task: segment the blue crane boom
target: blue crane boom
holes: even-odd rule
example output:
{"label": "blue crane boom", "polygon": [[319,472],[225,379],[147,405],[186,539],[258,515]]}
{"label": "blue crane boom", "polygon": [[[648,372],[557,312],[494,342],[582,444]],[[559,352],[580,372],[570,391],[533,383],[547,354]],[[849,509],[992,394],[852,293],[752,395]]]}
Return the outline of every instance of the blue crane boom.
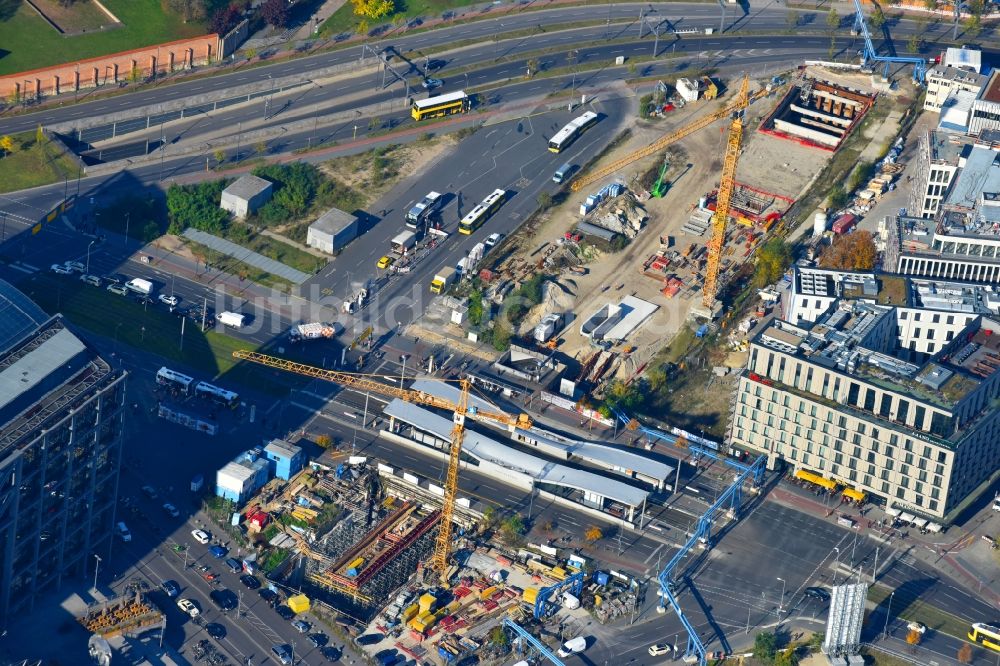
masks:
{"label": "blue crane boom", "polygon": [[892,63],[914,64],[913,79],[918,83],[923,83],[926,69],[926,60],[920,57],[892,56],[880,56],[875,50],[864,15],[860,0],[853,0],[856,9],[855,24],[855,32],[860,32],[864,40],[864,45],[861,53],[862,67],[870,67],[874,68],[876,63],[885,63],[884,76],[888,78],[889,69]]}

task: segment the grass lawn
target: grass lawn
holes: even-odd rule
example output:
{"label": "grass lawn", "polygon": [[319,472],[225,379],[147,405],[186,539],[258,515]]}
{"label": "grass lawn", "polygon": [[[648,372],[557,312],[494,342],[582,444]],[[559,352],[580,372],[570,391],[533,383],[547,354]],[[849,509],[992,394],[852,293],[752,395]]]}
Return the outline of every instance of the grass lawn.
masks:
{"label": "grass lawn", "polygon": [[[941,610],[917,598],[910,598],[901,593],[895,593],[892,609],[893,616],[910,621],[916,621],[925,625],[929,630],[943,633],[961,639],[965,639],[969,628],[969,623],[956,616]],[[868,600],[880,605],[888,605],[887,600],[892,590],[883,585],[879,584],[871,587],[868,592]]]}
{"label": "grass lawn", "polygon": [[0,53],[7,53],[0,58],[0,75],[9,74],[98,56],[165,42],[206,34],[207,30],[205,23],[193,21],[186,23],[176,14],[166,13],[160,0],[104,0],[104,5],[122,21],[122,26],[101,32],[93,32],[63,37],[51,27],[25,3],[21,4],[11,17],[0,19],[0,32],[3,36]]}
{"label": "grass lawn", "polygon": [[264,286],[286,291],[290,290],[293,284],[285,278],[261,270],[237,260],[229,256],[215,251],[201,244],[186,238],[181,239],[191,252],[203,262],[208,262],[214,268],[230,274],[239,276]]}
{"label": "grass lawn", "polygon": [[181,320],[157,304],[144,307],[128,297],[120,296],[80,282],[71,276],[36,274],[19,283],[18,287],[49,313],[61,313],[73,324],[88,331],[161,356],[165,361],[180,363],[211,378],[225,375],[226,380],[239,384],[252,385],[260,391],[279,396],[287,393],[288,389],[306,384],[306,379],[284,373],[273,374],[268,381],[261,381],[263,374],[271,371],[246,363],[238,365],[231,353],[238,349],[257,349],[256,345],[210,330],[203,333],[194,321],[188,319],[185,325],[183,351],[180,346]]}
{"label": "grass lawn", "polygon": [[0,159],[0,192],[11,192],[57,182],[66,178],[75,179],[78,174],[78,164],[59,147],[46,140],[44,144],[36,144],[36,133],[33,131],[11,136],[14,141],[14,151]]}

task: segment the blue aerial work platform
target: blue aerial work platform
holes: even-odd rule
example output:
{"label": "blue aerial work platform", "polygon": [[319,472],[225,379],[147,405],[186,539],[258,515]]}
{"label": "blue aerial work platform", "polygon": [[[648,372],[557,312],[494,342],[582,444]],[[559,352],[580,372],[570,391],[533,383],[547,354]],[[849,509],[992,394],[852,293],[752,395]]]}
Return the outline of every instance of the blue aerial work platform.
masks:
{"label": "blue aerial work platform", "polygon": [[923,83],[926,70],[926,59],[914,56],[882,56],[878,55],[872,42],[871,37],[864,15],[860,0],[854,0],[856,11],[854,26],[854,32],[862,34],[864,43],[861,53],[861,64],[863,69],[868,68],[874,69],[878,63],[885,63],[883,76],[888,78],[890,65],[894,63],[914,65],[913,80],[919,83]]}

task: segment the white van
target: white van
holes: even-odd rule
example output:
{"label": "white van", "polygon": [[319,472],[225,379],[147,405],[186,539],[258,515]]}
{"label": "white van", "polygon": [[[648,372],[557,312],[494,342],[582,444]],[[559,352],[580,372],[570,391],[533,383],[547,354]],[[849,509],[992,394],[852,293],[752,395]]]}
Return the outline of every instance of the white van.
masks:
{"label": "white van", "polygon": [[230,326],[236,328],[242,328],[245,323],[246,316],[240,313],[225,311],[218,314],[217,321],[226,326]]}
{"label": "white van", "polygon": [[586,638],[581,635],[563,643],[557,652],[558,656],[564,658],[568,657],[573,654],[579,653],[585,650],[587,645]]}
{"label": "white van", "polygon": [[146,296],[150,295],[153,289],[153,285],[150,281],[140,278],[135,278],[128,281],[124,286],[128,289],[138,294]]}

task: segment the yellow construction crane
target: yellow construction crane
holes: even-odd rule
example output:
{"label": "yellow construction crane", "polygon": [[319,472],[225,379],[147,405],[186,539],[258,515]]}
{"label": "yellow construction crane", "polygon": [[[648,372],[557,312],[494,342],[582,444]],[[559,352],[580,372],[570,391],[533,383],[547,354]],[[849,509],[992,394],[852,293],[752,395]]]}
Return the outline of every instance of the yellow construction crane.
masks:
{"label": "yellow construction crane", "polygon": [[[575,192],[609,175],[638,160],[653,154],[697,131],[706,127],[719,120],[727,117],[735,111],[742,111],[750,103],[767,94],[767,89],[761,89],[749,96],[745,95],[739,96],[724,107],[655,141],[651,144],[632,153],[607,166],[574,179],[571,183],[571,189]],[[748,86],[748,77],[744,77],[742,90]]]}
{"label": "yellow construction crane", "polygon": [[531,428],[532,422],[526,414],[512,415],[499,411],[488,411],[469,406],[469,392],[471,383],[466,379],[457,380],[460,388],[459,402],[455,402],[420,391],[389,385],[373,379],[381,375],[366,375],[329,370],[255,352],[240,350],[232,352],[235,358],[310,377],[333,382],[360,392],[368,392],[454,412],[451,447],[449,455],[440,525],[431,565],[443,578],[446,574],[451,550],[452,521],[458,484],[458,472],[464,433],[464,422],[466,415],[471,415],[510,427]]}
{"label": "yellow construction crane", "polygon": [[712,222],[712,235],[708,244],[708,256],[706,274],[703,289],[703,305],[710,313],[714,307],[718,288],[717,284],[732,195],[735,185],[735,180],[744,122],[743,117],[745,110],[749,104],[748,92],[749,78],[745,75],[733,104],[733,115],[728,132],[727,145],[716,203],[716,208]]}

